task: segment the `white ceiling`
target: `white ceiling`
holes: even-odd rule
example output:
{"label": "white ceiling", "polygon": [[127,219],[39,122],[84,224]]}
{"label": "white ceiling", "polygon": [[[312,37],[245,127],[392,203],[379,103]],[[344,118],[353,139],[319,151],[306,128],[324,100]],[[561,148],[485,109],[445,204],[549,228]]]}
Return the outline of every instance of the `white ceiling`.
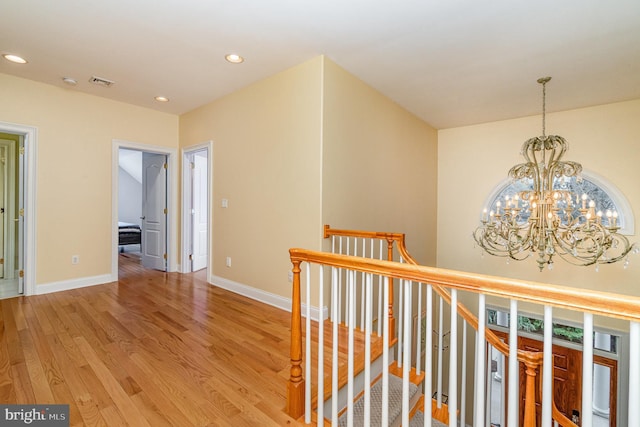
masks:
{"label": "white ceiling", "polygon": [[[0,60],[0,73],[10,74],[175,114],[184,113],[259,80],[322,54],[439,129],[537,114],[541,112],[540,88],[535,79],[547,75],[554,76],[546,91],[548,112],[640,98],[640,0],[314,0],[1,0],[0,53],[15,53],[30,61],[23,66]],[[110,89],[92,85],[87,80],[93,75],[116,81]],[[233,51],[247,58],[242,65],[226,63],[224,55]],[[79,81],[76,87],[66,86],[61,80],[65,75]],[[169,96],[171,102],[162,104],[152,99],[157,95]]]}

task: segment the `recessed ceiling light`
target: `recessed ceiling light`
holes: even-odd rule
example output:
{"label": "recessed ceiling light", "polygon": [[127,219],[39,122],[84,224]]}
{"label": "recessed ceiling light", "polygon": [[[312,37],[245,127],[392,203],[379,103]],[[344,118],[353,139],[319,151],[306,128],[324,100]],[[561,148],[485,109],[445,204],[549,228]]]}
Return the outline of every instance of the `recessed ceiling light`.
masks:
{"label": "recessed ceiling light", "polygon": [[4,54],[3,57],[8,61],[20,64],[26,64],[28,61],[21,57],[16,55],[10,54]]}
{"label": "recessed ceiling light", "polygon": [[74,79],[70,77],[63,77],[62,79],[64,83],[69,84],[67,85],[75,86],[77,83],[78,82]]}
{"label": "recessed ceiling light", "polygon": [[156,96],[155,99],[156,101],[161,102],[168,102],[169,100],[169,98],[162,96]]}
{"label": "recessed ceiling light", "polygon": [[225,57],[225,58],[228,62],[236,64],[241,63],[244,61],[244,58],[239,55],[235,54],[227,54]]}

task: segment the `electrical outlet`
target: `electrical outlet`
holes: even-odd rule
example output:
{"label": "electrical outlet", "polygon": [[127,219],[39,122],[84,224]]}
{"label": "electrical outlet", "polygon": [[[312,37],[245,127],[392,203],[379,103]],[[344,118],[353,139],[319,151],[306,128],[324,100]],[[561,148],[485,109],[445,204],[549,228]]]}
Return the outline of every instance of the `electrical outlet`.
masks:
{"label": "electrical outlet", "polygon": [[226,257],[226,267],[231,267],[231,257]]}
{"label": "electrical outlet", "polygon": [[294,272],[290,271],[288,273],[288,282],[292,282],[293,280],[293,273]]}
{"label": "electrical outlet", "polygon": [[79,263],[79,255],[72,255],[71,259],[71,263],[74,265]]}

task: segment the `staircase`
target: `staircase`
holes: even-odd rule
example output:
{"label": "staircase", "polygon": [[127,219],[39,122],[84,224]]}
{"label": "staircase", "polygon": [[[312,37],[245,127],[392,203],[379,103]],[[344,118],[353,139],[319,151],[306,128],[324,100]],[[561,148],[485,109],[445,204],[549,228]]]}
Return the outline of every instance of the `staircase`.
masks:
{"label": "staircase", "polygon": [[[326,419],[332,419],[332,399],[338,399],[338,410],[337,425],[343,427],[350,425],[347,407],[348,360],[348,328],[343,324],[338,324],[338,370],[338,395],[333,398],[331,388],[332,366],[326,358],[323,363],[324,367],[323,414]],[[366,339],[364,331],[355,328],[353,332],[354,385],[356,398],[353,404],[352,417],[352,425],[359,426],[365,425],[364,371],[365,367],[365,343]],[[402,424],[403,373],[394,360],[388,367],[388,390],[389,426],[397,427]],[[370,338],[371,358],[371,375],[374,379],[370,387],[370,408],[382,408],[383,384],[382,350],[383,340],[376,334],[372,334]],[[411,368],[409,376],[409,406],[416,417],[421,417],[424,401],[421,386],[424,379],[424,372],[417,374],[415,368]],[[312,387],[311,394],[312,420],[317,422],[318,388]],[[368,426],[382,426],[381,411],[372,411]],[[324,354],[330,354],[333,343],[332,336],[327,333],[324,337]],[[318,373],[317,364],[317,352],[312,352],[311,363],[311,377],[317,377]],[[318,337],[318,322],[311,322],[311,337]],[[334,323],[327,319],[324,323],[324,330],[331,330]],[[394,340],[391,344],[392,349],[398,340]],[[312,339],[312,347],[318,343]],[[302,335],[306,337],[306,330]]]}
{"label": "staircase", "polygon": [[[540,284],[534,284],[419,266],[406,251],[403,234],[330,229],[325,225],[323,237],[331,239],[331,254],[295,249],[290,250],[294,276],[292,305],[291,373],[287,394],[287,413],[308,424],[346,426],[466,425],[469,412],[474,426],[487,426],[486,380],[491,371],[487,363],[485,351],[467,351],[467,345],[486,350],[488,342],[509,359],[509,372],[519,372],[518,365],[524,366],[522,384],[518,375],[509,375],[508,396],[519,397],[518,389],[524,389],[522,411],[519,398],[507,401],[507,425],[533,426],[553,422],[560,426],[591,425],[587,415],[580,425],[573,422],[554,405],[553,398],[553,365],[550,361],[551,336],[545,338],[545,352],[518,351],[515,342],[518,332],[513,321],[508,344],[504,343],[490,330],[485,328],[486,298],[505,298],[513,319],[517,314],[517,301],[535,302],[545,306],[545,325],[552,322],[552,307],[568,308],[585,313],[585,356],[592,350],[587,331],[594,313],[629,320],[633,341],[640,324],[640,299],[585,291],[579,292],[580,300],[576,305],[576,289]],[[311,295],[317,295],[317,305],[323,307],[326,296],[331,312],[329,318],[322,322],[311,321]],[[458,301],[459,297],[470,293],[478,296],[478,317]],[[640,394],[630,382],[630,401]],[[640,366],[630,368],[640,384]],[[585,371],[592,367],[592,359],[584,357]],[[301,295],[306,297],[307,312],[302,313]],[[431,404],[425,412],[425,396],[432,396]],[[629,421],[634,413],[636,405],[629,405]],[[589,379],[585,378],[584,388],[589,387]],[[436,336],[422,331],[437,331]],[[448,401],[441,401],[444,395],[450,396]],[[467,365],[473,366],[467,376]]]}

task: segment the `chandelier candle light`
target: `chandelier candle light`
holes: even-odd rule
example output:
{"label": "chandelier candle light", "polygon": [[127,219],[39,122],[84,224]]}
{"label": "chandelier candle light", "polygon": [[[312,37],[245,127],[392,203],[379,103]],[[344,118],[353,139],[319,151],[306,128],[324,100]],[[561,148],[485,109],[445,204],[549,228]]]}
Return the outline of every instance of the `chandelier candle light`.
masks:
{"label": "chandelier candle light", "polygon": [[505,199],[504,203],[497,201],[494,210],[483,209],[480,225],[473,234],[475,242],[487,253],[516,260],[523,260],[536,253],[538,266],[541,272],[546,264],[551,270],[556,255],[570,263],[581,266],[612,263],[625,259],[625,268],[628,263],[627,255],[634,247],[625,236],[618,233],[617,212],[609,210],[604,214],[596,209],[596,203],[586,194],[574,194],[566,184],[567,180],[573,178],[580,180],[581,164],[573,161],[563,161],[562,157],[569,147],[566,140],[558,135],[545,135],[546,85],[552,77],[545,77],[537,80],[543,87],[542,136],[532,138],[523,143],[522,154],[526,161],[511,168],[508,174],[511,179],[527,183],[527,189]]}

